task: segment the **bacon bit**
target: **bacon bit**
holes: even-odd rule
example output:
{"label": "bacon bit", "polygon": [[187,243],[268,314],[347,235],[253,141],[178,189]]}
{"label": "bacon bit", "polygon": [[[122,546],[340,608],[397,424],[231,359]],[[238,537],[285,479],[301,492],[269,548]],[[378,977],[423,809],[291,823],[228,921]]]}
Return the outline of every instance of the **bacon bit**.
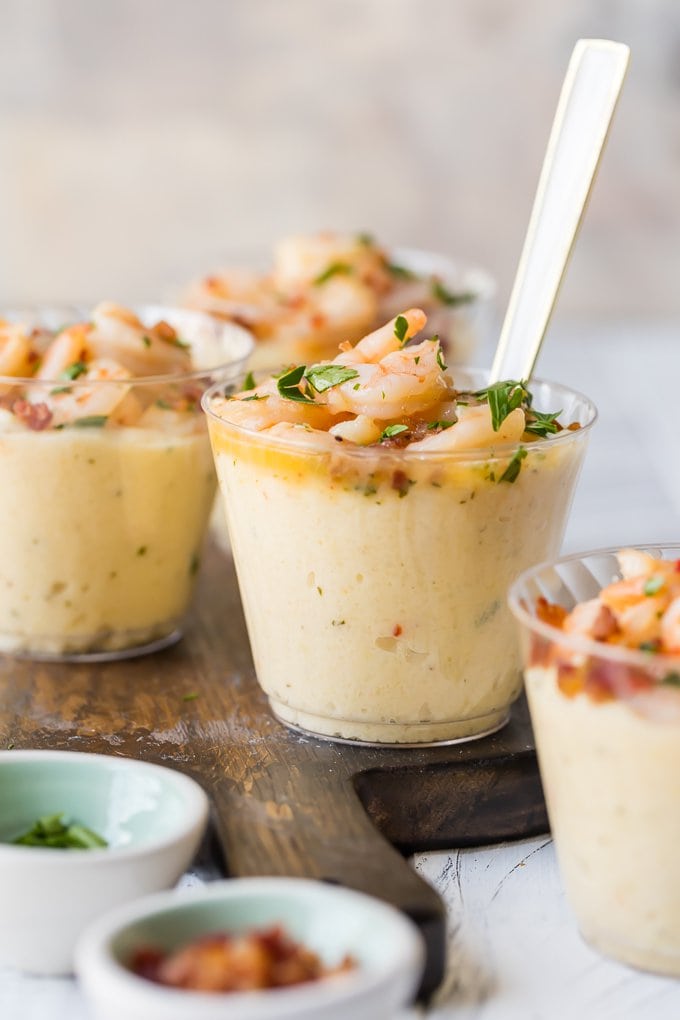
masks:
{"label": "bacon bit", "polygon": [[581,429],[581,425],[577,422],[573,422],[566,426],[566,430],[573,431],[577,431]]}
{"label": "bacon bit", "polygon": [[47,428],[52,421],[53,413],[46,403],[40,402],[34,404],[22,399],[13,401],[12,409],[13,413],[26,425],[31,429],[35,431],[41,431]]}
{"label": "bacon bit", "polygon": [[133,973],[166,986],[208,992],[229,992],[281,987],[304,983],[354,968],[357,964],[347,956],[337,968],[326,968],[316,954],[289,938],[280,927],[238,935],[216,933],[197,939],[166,956],[152,947],[142,947],[133,954],[130,964]]}
{"label": "bacon bit", "polygon": [[400,624],[396,624],[394,625],[392,633],[394,637],[398,637],[403,633],[402,628]]}
{"label": "bacon bit", "polygon": [[152,331],[163,341],[173,343],[177,340],[177,333],[171,325],[162,319],[154,326]]}
{"label": "bacon bit", "polygon": [[564,620],[568,614],[566,609],[562,606],[558,604],[549,602],[545,597],[539,596],[536,600],[535,610],[537,618],[543,622],[555,627],[560,630]]}
{"label": "bacon bit", "polygon": [[675,571],[676,572],[680,573],[680,559],[679,559],[675,561],[674,569]]}

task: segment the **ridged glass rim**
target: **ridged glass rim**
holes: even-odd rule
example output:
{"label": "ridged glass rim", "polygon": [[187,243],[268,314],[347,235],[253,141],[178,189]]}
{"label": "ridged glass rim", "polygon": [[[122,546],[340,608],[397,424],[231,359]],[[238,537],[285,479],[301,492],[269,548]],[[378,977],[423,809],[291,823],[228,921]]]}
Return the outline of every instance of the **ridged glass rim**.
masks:
{"label": "ridged glass rim", "polygon": [[[12,386],[59,387],[78,387],[97,388],[182,383],[203,378],[214,373],[232,371],[235,376],[241,374],[243,366],[252,353],[255,345],[254,337],[245,327],[230,321],[221,321],[208,313],[193,309],[186,309],[176,305],[136,304],[127,308],[139,317],[144,326],[148,326],[143,317],[156,318],[156,322],[160,321],[167,315],[179,314],[211,327],[217,335],[231,333],[242,351],[232,356],[230,360],[218,363],[214,366],[195,369],[187,373],[135,376],[124,379],[99,380],[41,379],[35,377],[11,376],[0,375],[0,384]],[[61,305],[55,304],[18,305],[0,308],[0,318],[14,315],[18,312],[33,313],[38,324],[40,314],[56,313],[62,308],[70,314],[83,315],[84,319],[76,318],[65,323],[65,327],[76,324],[81,321],[87,321],[92,309],[78,303]],[[22,319],[16,319],[18,325]]]}
{"label": "ridged glass rim", "polygon": [[[595,640],[574,634],[570,634],[536,617],[524,606],[521,594],[522,587],[536,578],[544,571],[571,563],[583,562],[587,558],[599,556],[615,556],[621,549],[631,548],[652,554],[674,551],[680,556],[680,543],[657,542],[649,544],[622,545],[578,552],[552,560],[546,560],[522,572],[510,586],[507,597],[508,606],[518,622],[531,631],[559,645],[592,657],[607,658],[629,665],[642,666],[647,672],[651,664],[658,663],[680,666],[680,656],[662,652],[651,653]],[[658,559],[665,558],[659,554]]]}
{"label": "ridged glass rim", "polygon": [[[448,461],[503,462],[514,455],[521,446],[528,451],[545,449],[560,444],[565,445],[588,433],[598,418],[597,408],[590,398],[578,391],[564,385],[537,378],[528,380],[529,389],[534,385],[550,387],[557,395],[563,394],[582,402],[589,418],[578,430],[564,429],[558,434],[529,443],[520,442],[505,445],[501,452],[491,452],[488,446],[458,451],[430,450],[410,451],[408,447],[387,449],[379,445],[360,446],[349,443],[338,444],[338,450],[325,450],[307,449],[302,445],[277,436],[273,437],[228,421],[214,412],[209,405],[225,381],[218,381],[206,390],[202,397],[201,405],[207,416],[238,435],[254,439],[264,445],[308,456],[326,457],[333,453],[359,458],[389,457],[394,459],[419,460],[444,459]],[[455,365],[452,370],[488,378],[488,370],[464,365]],[[246,378],[247,373],[243,373],[242,378]],[[234,381],[239,382],[239,376]]]}

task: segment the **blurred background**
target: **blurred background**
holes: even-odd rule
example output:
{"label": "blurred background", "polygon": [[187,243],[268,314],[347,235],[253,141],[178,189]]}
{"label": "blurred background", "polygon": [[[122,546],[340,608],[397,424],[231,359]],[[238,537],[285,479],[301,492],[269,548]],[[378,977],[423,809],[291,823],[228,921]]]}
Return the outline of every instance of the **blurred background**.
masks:
{"label": "blurred background", "polygon": [[230,260],[246,260],[284,233],[330,228],[368,231],[384,242],[437,249],[486,267],[497,277],[502,305],[514,274],[559,90],[573,44],[581,36],[605,36],[629,43],[633,51],[631,69],[558,312],[612,317],[675,316],[680,310],[680,9],[678,0],[97,0],[1,0],[0,16],[0,301],[98,298],[105,295],[124,302],[166,295],[191,277]]}

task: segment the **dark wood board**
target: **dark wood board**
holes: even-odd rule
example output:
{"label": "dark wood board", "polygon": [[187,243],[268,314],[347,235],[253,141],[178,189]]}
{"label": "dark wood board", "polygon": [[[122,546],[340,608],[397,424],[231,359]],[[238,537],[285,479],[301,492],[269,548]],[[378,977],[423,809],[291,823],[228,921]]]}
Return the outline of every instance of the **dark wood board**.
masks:
{"label": "dark wood board", "polygon": [[445,913],[440,899],[401,856],[419,850],[478,845],[539,834],[548,826],[525,702],[515,707],[511,723],[499,734],[465,745],[420,749],[367,748],[308,738],[288,730],[272,717],[256,681],[231,560],[214,545],[206,559],[196,602],[182,642],[169,650],[139,659],[97,664],[37,663],[0,656],[0,747],[65,749],[127,755],[175,767],[195,777],[212,797],[213,830],[203,849],[203,864],[231,875],[289,875],[324,879],[376,895],[406,912],[419,925],[427,944],[427,967],[420,994],[426,999],[440,982],[444,969]]}

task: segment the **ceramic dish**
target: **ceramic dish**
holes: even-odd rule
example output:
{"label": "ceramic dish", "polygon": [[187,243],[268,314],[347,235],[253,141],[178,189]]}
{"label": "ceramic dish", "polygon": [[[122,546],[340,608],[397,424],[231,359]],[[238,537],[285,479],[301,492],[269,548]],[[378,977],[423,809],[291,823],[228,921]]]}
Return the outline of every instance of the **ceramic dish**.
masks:
{"label": "ceramic dish", "polygon": [[[0,751],[0,964],[39,974],[63,974],[72,971],[73,946],[83,927],[108,909],[139,896],[173,886],[189,864],[205,829],[209,801],[198,783],[170,769],[126,758],[58,751]],[[38,818],[61,812],[96,832],[109,843],[104,849],[72,850],[13,845],[12,841],[32,827]]]}
{"label": "ceramic dish", "polygon": [[[387,1020],[414,996],[423,967],[424,948],[414,924],[393,908],[361,893],[308,880],[280,878],[257,878],[217,882],[202,890],[190,889],[148,898],[107,915],[86,931],[76,950],[76,971],[97,1020],[242,1020]],[[135,975],[126,966],[135,950],[152,945],[168,952],[202,935],[217,932],[241,932],[280,924],[288,935],[319,955],[325,965],[333,967],[349,953],[357,965],[352,971],[293,987],[249,992],[203,993],[167,988]]]}

